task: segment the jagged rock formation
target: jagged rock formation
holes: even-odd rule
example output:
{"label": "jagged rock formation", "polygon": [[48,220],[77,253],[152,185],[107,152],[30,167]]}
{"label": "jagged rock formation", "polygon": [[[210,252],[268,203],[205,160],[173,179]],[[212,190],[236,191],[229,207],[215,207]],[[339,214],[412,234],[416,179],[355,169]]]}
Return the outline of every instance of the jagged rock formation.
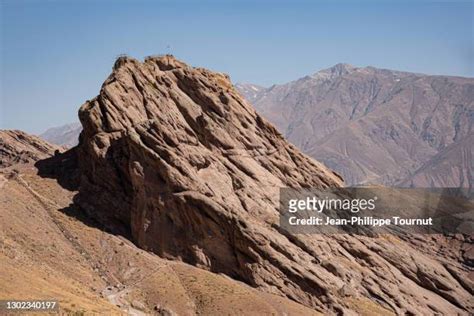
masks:
{"label": "jagged rock formation", "polygon": [[450,159],[446,159],[437,165],[437,173],[449,178],[447,182],[430,173],[416,176],[415,182],[409,179],[433,159],[439,162],[439,158],[444,157],[441,153],[453,144],[469,142],[471,149],[474,144],[468,136],[474,134],[474,78],[433,76],[366,67],[360,68],[345,64],[339,64],[333,67],[289,83],[252,91],[246,84],[241,91],[263,116],[275,124],[285,137],[303,151],[341,174],[348,185],[374,183],[389,185],[413,185],[442,187],[447,183],[455,187],[474,182],[473,177],[467,179],[459,176],[457,163]]}
{"label": "jagged rock formation", "polygon": [[[141,249],[115,231],[111,232],[92,218],[87,217],[72,201],[77,191],[60,185],[61,180],[51,176],[61,173],[66,177],[70,177],[74,162],[68,161],[75,154],[74,150],[39,161],[34,165],[21,159],[9,166],[0,165],[0,300],[25,300],[35,298],[59,300],[59,315],[225,315],[247,313],[257,315],[318,315],[313,310],[282,297],[262,292],[224,276],[214,274],[181,262],[168,261]],[[7,142],[10,158],[16,153],[22,157],[26,147],[29,152],[36,150],[36,137],[17,131],[2,131],[2,138],[5,142],[5,134],[20,137],[21,141]],[[41,148],[54,148],[54,146],[41,142]],[[41,153],[42,157],[51,153],[47,150]]]}
{"label": "jagged rock formation", "polygon": [[25,163],[34,162],[48,157],[52,155],[57,151],[59,152],[63,150],[62,148],[48,143],[38,137],[26,133],[18,130],[0,130],[0,168],[7,167],[17,163]]}
{"label": "jagged rock formation", "polygon": [[46,131],[39,135],[41,138],[53,144],[70,148],[76,146],[78,143],[78,137],[82,129],[82,125],[78,122],[74,122],[76,123],[72,123],[60,126],[47,129]]}
{"label": "jagged rock formation", "polygon": [[139,246],[168,259],[184,261],[211,271],[224,274],[267,292],[288,297],[307,306],[326,312],[349,312],[387,314],[468,313],[473,307],[472,297],[473,289],[468,274],[471,268],[463,256],[471,239],[435,237],[420,237],[403,240],[393,236],[373,238],[347,235],[292,235],[278,228],[278,188],[283,187],[315,187],[322,188],[343,185],[340,177],[303,154],[283,139],[273,126],[260,117],[238,94],[226,75],[188,66],[170,56],[148,58],[143,63],[130,58],[119,58],[97,97],[81,106],[79,114],[83,129],[77,150],[82,178],[76,202],[90,214],[104,223],[112,223],[130,230],[133,241]]}

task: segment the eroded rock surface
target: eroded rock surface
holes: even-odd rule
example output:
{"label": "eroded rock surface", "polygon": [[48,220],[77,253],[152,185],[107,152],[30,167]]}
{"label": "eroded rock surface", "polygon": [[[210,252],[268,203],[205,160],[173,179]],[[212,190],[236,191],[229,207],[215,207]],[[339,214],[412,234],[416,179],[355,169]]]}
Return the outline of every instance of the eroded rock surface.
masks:
{"label": "eroded rock surface", "polygon": [[70,167],[70,163],[64,161],[70,153],[36,164],[17,163],[8,168],[0,168],[0,300],[24,300],[53,298],[59,302],[59,315],[190,315],[241,315],[245,313],[253,315],[320,315],[307,307],[282,297],[259,291],[241,282],[197,268],[181,262],[166,260],[139,248],[130,241],[116,232],[110,233],[92,218],[85,216],[84,212],[71,201],[77,192],[64,187],[54,178],[44,177],[44,167],[48,173],[51,165]]}
{"label": "eroded rock surface", "polygon": [[28,163],[37,161],[54,155],[55,151],[62,151],[62,148],[46,142],[38,137],[26,133],[18,130],[0,130],[0,168],[8,167],[17,163]]}
{"label": "eroded rock surface", "polygon": [[97,97],[81,106],[79,114],[83,129],[77,150],[82,177],[77,203],[100,221],[126,227],[137,245],[168,259],[181,260],[217,273],[222,273],[267,292],[284,296],[320,311],[396,314],[458,313],[466,314],[473,308],[471,279],[472,267],[460,259],[460,253],[472,240],[454,240],[450,246],[454,255],[437,256],[439,244],[426,237],[420,237],[424,246],[417,249],[411,239],[403,240],[392,236],[375,238],[345,235],[292,235],[278,229],[278,191],[280,187],[336,187],[344,184],[339,176],[303,154],[290,144],[239,95],[226,75],[188,66],[171,56],[149,58],[142,62],[129,58],[119,58]]}

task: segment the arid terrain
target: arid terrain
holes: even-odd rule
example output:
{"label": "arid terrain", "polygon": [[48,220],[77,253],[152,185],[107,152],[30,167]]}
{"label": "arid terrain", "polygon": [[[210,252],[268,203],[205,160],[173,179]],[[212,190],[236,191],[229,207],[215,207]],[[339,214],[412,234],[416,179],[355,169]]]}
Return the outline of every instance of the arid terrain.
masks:
{"label": "arid terrain", "polygon": [[236,85],[239,90],[263,117],[271,121],[287,139],[307,154],[320,161],[342,175],[347,185],[366,184],[381,184],[394,186],[437,187],[474,187],[474,137],[474,78],[434,76],[367,67],[360,68],[345,64],[338,65],[288,83],[265,88],[250,84]]}
{"label": "arid terrain", "polygon": [[[0,216],[1,282],[0,299],[57,298],[64,312],[83,311],[103,314],[210,315],[309,315],[313,314],[376,315],[469,315],[474,308],[474,254],[472,236],[452,235],[362,236],[350,235],[292,234],[279,228],[278,194],[281,187],[302,188],[342,187],[344,183],[341,176],[303,153],[283,137],[271,123],[257,113],[232,85],[227,75],[189,66],[169,55],[139,60],[127,57],[118,58],[110,75],[101,87],[99,95],[82,105],[79,112],[82,129],[78,145],[66,151],[18,131],[0,131]],[[457,135],[464,136],[462,128]]]}
{"label": "arid terrain", "polygon": [[[230,279],[224,275],[214,274],[178,261],[165,260],[134,245],[128,238],[110,231],[75,206],[72,200],[78,191],[64,189],[56,179],[48,178],[34,164],[35,160],[54,155],[55,146],[37,146],[38,139],[18,131],[0,131],[0,149],[2,153],[2,166],[8,163],[9,167],[0,168],[0,284],[0,299],[59,299],[61,311],[67,313],[113,315],[125,314],[138,315],[150,314],[163,315],[179,315],[240,314],[244,312],[255,315],[288,314],[296,315],[317,313],[308,308],[282,297],[258,291],[243,283]],[[10,154],[6,159],[6,153],[17,147],[25,155],[37,157],[31,160],[20,162]],[[61,156],[60,161],[52,161],[53,165],[68,159]]]}

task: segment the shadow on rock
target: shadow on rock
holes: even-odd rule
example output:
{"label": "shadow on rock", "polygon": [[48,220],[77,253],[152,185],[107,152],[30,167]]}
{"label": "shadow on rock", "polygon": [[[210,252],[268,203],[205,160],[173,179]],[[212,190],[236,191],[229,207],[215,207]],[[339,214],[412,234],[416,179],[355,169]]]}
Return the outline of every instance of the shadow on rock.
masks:
{"label": "shadow on rock", "polygon": [[[80,191],[80,185],[81,175],[79,169],[77,154],[77,146],[63,153],[56,152],[54,156],[36,162],[35,166],[38,170],[38,175],[43,178],[55,179],[62,188],[71,191]],[[68,216],[76,219],[91,227],[99,229],[105,232],[120,235],[131,240],[130,230],[120,223],[112,221],[102,221],[95,212],[86,210],[80,207],[77,201],[79,194],[73,197],[72,203],[67,207],[57,210]]]}
{"label": "shadow on rock", "polygon": [[79,189],[80,177],[77,158],[77,148],[75,147],[63,153],[56,152],[54,156],[36,162],[35,166],[38,170],[38,175],[44,178],[56,179],[62,187],[70,191],[75,191]]}

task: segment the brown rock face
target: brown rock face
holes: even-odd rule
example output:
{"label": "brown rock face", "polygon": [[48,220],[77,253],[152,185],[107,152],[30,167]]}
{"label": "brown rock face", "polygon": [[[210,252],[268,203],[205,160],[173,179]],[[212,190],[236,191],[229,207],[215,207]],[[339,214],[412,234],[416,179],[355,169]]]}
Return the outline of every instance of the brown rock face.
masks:
{"label": "brown rock face", "polygon": [[[306,307],[279,296],[260,291],[245,284],[189,265],[182,262],[166,260],[141,249],[122,236],[108,232],[95,221],[87,216],[71,201],[77,192],[64,186],[58,178],[49,176],[60,174],[69,177],[75,163],[68,161],[75,153],[71,152],[42,160],[35,164],[21,162],[0,170],[0,300],[27,300],[33,298],[53,298],[59,302],[59,315],[231,315],[239,314],[264,315],[321,315]],[[9,142],[11,148],[21,153],[24,149],[24,144],[17,148],[18,143]],[[36,138],[22,133],[25,138]]]}
{"label": "brown rock face", "polygon": [[37,161],[48,157],[54,155],[56,150],[62,151],[62,148],[52,145],[35,136],[23,132],[18,130],[0,130],[0,168],[10,166],[17,163],[28,163]]}
{"label": "brown rock face", "polygon": [[[259,116],[236,92],[226,75],[188,66],[170,56],[145,59],[144,63],[128,58],[119,58],[97,97],[81,106],[79,114],[83,128],[78,149],[80,169],[82,176],[77,202],[91,214],[105,222],[127,227],[136,245],[169,259],[181,260],[214,272],[222,273],[270,293],[281,295],[322,311],[353,311],[361,313],[466,313],[474,306],[471,300],[472,286],[467,276],[469,269],[458,260],[457,254],[440,258],[436,255],[438,243],[428,240],[416,251],[412,243],[397,239],[348,236],[292,235],[278,230],[278,188],[283,187],[335,187],[343,184],[339,176],[304,155],[283,139],[276,129]],[[461,249],[464,245],[462,241],[452,240],[452,249]]]}

